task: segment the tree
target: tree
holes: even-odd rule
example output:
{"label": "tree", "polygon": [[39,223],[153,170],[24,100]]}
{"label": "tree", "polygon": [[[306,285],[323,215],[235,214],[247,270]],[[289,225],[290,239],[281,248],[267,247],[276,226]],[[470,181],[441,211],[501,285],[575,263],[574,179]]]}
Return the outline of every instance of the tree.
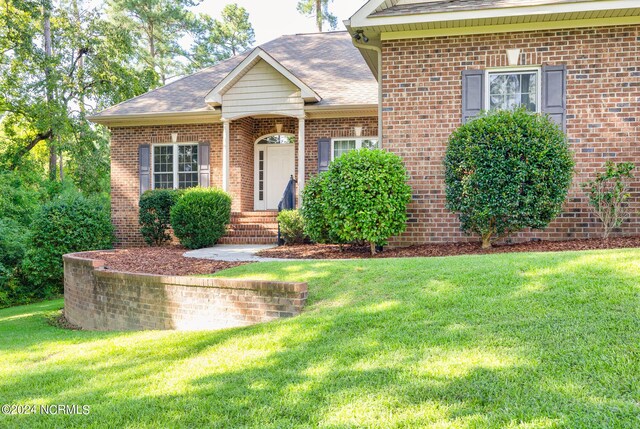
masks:
{"label": "tree", "polygon": [[636,166],[630,162],[614,163],[609,159],[605,164],[603,172],[597,172],[595,179],[581,185],[587,190],[591,207],[594,213],[602,223],[603,229],[603,239],[607,239],[612,231],[616,228],[620,227],[624,221],[629,215],[629,209],[625,202],[630,196],[629,192],[630,182],[634,177],[632,171]]}
{"label": "tree", "polygon": [[207,15],[200,15],[199,20],[199,28],[193,49],[192,68],[198,69],[212,65],[222,60],[229,58],[249,49],[255,42],[255,35],[254,30],[249,20],[249,15],[246,9],[235,4],[229,4],[223,8],[221,20],[214,19]]}
{"label": "tree", "polygon": [[0,47],[3,53],[0,63],[0,111],[6,112],[0,120],[0,165],[7,169],[33,168],[35,164],[25,162],[43,142],[48,145],[48,169],[51,180],[57,178],[57,168],[64,169],[56,165],[55,158],[67,153],[69,166],[87,174],[72,174],[71,178],[82,188],[95,188],[96,183],[107,183],[104,177],[108,171],[108,143],[105,133],[87,122],[85,116],[88,108],[93,111],[142,93],[149,88],[149,79],[142,73],[138,73],[128,64],[132,62],[132,39],[129,34],[108,23],[99,9],[91,7],[79,0],[61,0],[48,3],[15,0],[3,2],[0,12]]}
{"label": "tree", "polygon": [[482,238],[482,248],[489,248],[495,239],[526,228],[543,229],[560,213],[572,180],[574,162],[564,133],[548,116],[532,114],[521,107],[514,111],[502,111],[492,112],[466,123],[450,136],[444,161],[447,204],[447,208],[459,214],[462,229],[467,232],[479,234]]}
{"label": "tree", "polygon": [[337,27],[337,17],[329,12],[329,3],[333,0],[299,0],[297,6],[298,12],[309,17],[315,17],[317,28],[319,32],[323,32],[323,24],[327,22],[332,30]]}
{"label": "tree", "polygon": [[170,79],[186,72],[187,60],[189,54],[179,43],[183,37],[197,31],[198,24],[196,18],[187,8],[199,5],[200,0],[110,0],[108,13],[113,23],[136,37],[135,47],[140,61],[146,69],[156,74],[160,84],[164,85]]}

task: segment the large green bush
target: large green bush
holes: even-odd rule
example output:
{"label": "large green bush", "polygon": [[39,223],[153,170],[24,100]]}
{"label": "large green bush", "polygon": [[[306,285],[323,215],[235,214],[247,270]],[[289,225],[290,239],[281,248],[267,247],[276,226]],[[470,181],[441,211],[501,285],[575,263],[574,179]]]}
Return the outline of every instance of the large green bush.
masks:
{"label": "large green bush", "polygon": [[26,280],[35,297],[45,297],[62,292],[63,274],[63,266],[62,255],[74,252],[111,248],[113,243],[113,229],[110,219],[108,206],[104,201],[94,198],[86,198],[79,195],[72,195],[56,199],[46,204],[36,213],[32,224],[28,250],[22,265],[23,272]]}
{"label": "large green bush", "polygon": [[326,172],[318,175],[311,177],[306,183],[302,193],[302,203],[300,212],[303,218],[304,232],[313,242],[320,243],[338,242],[338,237],[332,236],[327,216],[327,200],[326,187],[328,175]]}
{"label": "large green bush", "polygon": [[[407,173],[400,159],[397,155],[381,150],[360,149],[343,155],[331,163],[328,170],[320,180],[318,187],[321,194],[321,204],[323,209],[316,213],[317,218],[324,215],[329,228],[328,234],[329,238],[336,237],[342,242],[365,241],[369,243],[373,254],[377,245],[385,245],[389,237],[405,231],[407,217],[406,208],[411,198],[411,189],[407,183]],[[307,199],[304,213],[308,213],[311,202]],[[311,192],[306,192],[305,197],[312,198]]]}
{"label": "large green bush", "polygon": [[299,244],[305,242],[304,224],[304,220],[301,214],[298,210],[283,210],[278,214],[277,219],[279,225],[281,238],[284,240],[285,244]]}
{"label": "large green bush", "polygon": [[490,247],[493,240],[525,228],[543,229],[560,213],[572,179],[574,162],[564,133],[549,117],[530,113],[523,109],[512,111],[497,111],[486,114],[462,126],[451,135],[444,161],[447,202],[447,208],[458,213],[463,231],[480,235],[484,247]]}
{"label": "large green bush", "polygon": [[182,245],[190,249],[209,247],[215,244],[226,232],[226,227],[230,223],[231,197],[223,191],[215,188],[193,188],[185,191],[171,210],[171,223],[174,233]]}
{"label": "large green bush", "polygon": [[0,219],[0,308],[15,304],[25,303],[28,302],[27,297],[23,297],[22,288],[17,278],[19,274],[19,268],[22,262],[26,249],[27,244],[28,230],[21,224],[9,218]]}
{"label": "large green bush", "polygon": [[172,236],[169,234],[170,222],[170,212],[179,197],[179,191],[171,189],[158,189],[146,191],[140,198],[139,205],[139,223],[141,227],[140,231],[146,243],[150,245],[160,245],[170,240]]}

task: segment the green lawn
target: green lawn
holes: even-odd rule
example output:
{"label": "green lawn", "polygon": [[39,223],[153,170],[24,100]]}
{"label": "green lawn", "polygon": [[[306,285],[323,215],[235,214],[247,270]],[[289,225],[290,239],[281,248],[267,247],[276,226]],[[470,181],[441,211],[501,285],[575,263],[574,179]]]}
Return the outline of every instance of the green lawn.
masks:
{"label": "green lawn", "polygon": [[490,255],[446,258],[252,264],[224,272],[219,275],[309,281],[310,294],[307,310],[298,318],[246,328],[194,333],[172,332],[102,333],[66,331],[47,325],[46,315],[63,306],[60,300],[0,311],[0,404],[86,404],[92,407],[88,416],[0,416],[0,427],[118,427],[147,428],[175,427],[284,428],[293,427],[520,428],[640,428],[640,249],[575,253]]}

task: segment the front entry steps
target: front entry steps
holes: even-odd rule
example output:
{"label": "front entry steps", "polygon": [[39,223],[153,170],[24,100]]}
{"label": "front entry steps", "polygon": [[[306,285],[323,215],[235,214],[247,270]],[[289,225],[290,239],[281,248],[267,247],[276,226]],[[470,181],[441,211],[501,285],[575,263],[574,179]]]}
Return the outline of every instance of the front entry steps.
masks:
{"label": "front entry steps", "polygon": [[277,211],[246,211],[242,212],[232,212],[231,219],[227,234],[218,241],[219,244],[276,244],[278,231],[277,215]]}

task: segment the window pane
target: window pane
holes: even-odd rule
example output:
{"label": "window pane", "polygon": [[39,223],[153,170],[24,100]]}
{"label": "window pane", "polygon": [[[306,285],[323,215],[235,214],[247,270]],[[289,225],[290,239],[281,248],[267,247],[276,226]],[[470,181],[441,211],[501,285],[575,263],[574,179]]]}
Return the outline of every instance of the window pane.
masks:
{"label": "window pane", "polygon": [[154,146],[154,172],[160,173],[163,172],[173,172],[173,146]]}
{"label": "window pane", "polygon": [[356,148],[356,140],[335,140],[334,143],[334,159],[336,159],[340,156]]}
{"label": "window pane", "polygon": [[378,148],[378,140],[376,139],[363,139],[361,143],[361,148],[374,149]]}
{"label": "window pane", "polygon": [[500,73],[490,74],[489,79],[489,108],[492,110],[496,109],[501,110],[513,110],[519,106],[523,106],[530,111],[537,111],[537,72],[526,72],[524,73]]}
{"label": "window pane", "polygon": [[195,173],[178,173],[179,188],[181,189],[198,186],[198,174],[197,172]]}
{"label": "window pane", "polygon": [[154,189],[170,189],[174,188],[173,179],[173,173],[165,174],[167,173],[163,173],[159,174],[157,172],[154,176]]}
{"label": "window pane", "polygon": [[197,172],[198,168],[198,145],[190,145],[186,146],[178,146],[178,172]]}
{"label": "window pane", "polygon": [[295,136],[291,134],[280,134],[278,135],[273,135],[262,138],[257,144],[291,144],[295,143]]}

